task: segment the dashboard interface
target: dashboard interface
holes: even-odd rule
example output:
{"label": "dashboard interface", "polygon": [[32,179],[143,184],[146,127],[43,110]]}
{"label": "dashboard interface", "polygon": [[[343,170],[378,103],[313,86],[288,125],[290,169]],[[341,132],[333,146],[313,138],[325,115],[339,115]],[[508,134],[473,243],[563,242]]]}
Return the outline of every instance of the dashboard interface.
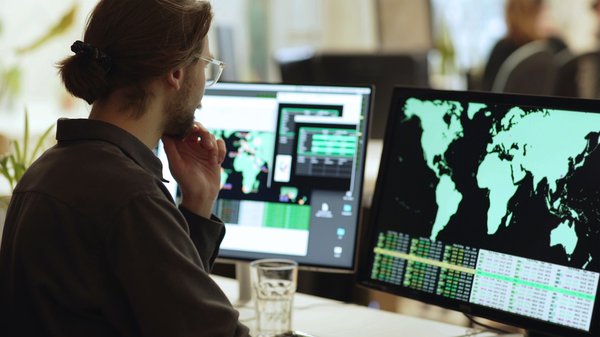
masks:
{"label": "dashboard interface", "polygon": [[361,282],[369,286],[443,306],[543,331],[586,335],[595,329],[599,310],[598,291],[600,272],[600,151],[599,147],[600,119],[599,107],[590,101],[568,100],[521,96],[397,88],[384,145],[382,161],[368,227],[368,237],[362,254],[366,257],[359,270]]}
{"label": "dashboard interface", "polygon": [[354,268],[365,153],[370,106],[371,88],[367,87],[236,83],[220,83],[207,89],[195,118],[214,134],[226,142],[227,152],[221,176],[221,190],[214,211],[226,224],[226,234],[221,246],[220,257],[247,260],[269,257],[288,257],[308,266],[349,269]]}

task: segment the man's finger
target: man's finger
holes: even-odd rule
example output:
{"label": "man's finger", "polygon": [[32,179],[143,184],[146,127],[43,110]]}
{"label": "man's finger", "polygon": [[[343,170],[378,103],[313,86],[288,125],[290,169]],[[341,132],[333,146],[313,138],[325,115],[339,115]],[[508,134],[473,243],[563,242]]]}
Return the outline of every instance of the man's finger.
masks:
{"label": "man's finger", "polygon": [[216,140],[217,147],[218,149],[218,163],[219,165],[222,164],[225,158],[226,152],[226,148],[225,143],[222,138],[221,140],[220,138]]}
{"label": "man's finger", "polygon": [[177,161],[181,161],[181,158],[179,152],[176,147],[175,142],[176,140],[170,137],[165,136],[160,139],[162,140],[165,152],[167,154],[167,158],[170,164],[173,160]]}

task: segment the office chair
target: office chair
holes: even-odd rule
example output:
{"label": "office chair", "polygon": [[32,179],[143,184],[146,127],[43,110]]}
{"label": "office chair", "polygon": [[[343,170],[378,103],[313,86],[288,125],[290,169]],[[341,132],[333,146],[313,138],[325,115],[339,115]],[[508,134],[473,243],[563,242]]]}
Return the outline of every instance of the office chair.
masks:
{"label": "office chair", "polygon": [[386,125],[393,87],[397,85],[429,87],[429,81],[426,54],[338,54],[328,53],[319,55],[317,64],[318,68],[317,73],[317,82],[348,84],[374,84],[375,88],[370,138],[383,138]]}
{"label": "office chair", "polygon": [[556,76],[556,67],[553,54],[545,41],[533,41],[521,47],[511,54],[501,66],[492,86],[492,92],[506,92],[527,94],[548,95],[552,94],[554,89],[554,83]]}
{"label": "office chair", "polygon": [[275,58],[280,70],[282,82],[287,83],[311,83],[361,85],[374,85],[375,89],[370,138],[383,138],[393,87],[397,85],[429,87],[428,68],[426,53],[406,54],[327,53],[312,54],[306,50],[296,50],[290,49],[276,54]]}
{"label": "office chair", "polygon": [[274,59],[280,71],[281,79],[283,83],[307,83],[307,84],[316,82],[316,72],[315,58],[316,52],[312,47],[306,46],[302,46],[298,47],[283,48],[276,51],[274,55]]}
{"label": "office chair", "polygon": [[600,98],[600,50],[596,50],[574,55],[566,51],[561,52],[556,56],[557,72],[557,76],[553,95],[593,99]]}

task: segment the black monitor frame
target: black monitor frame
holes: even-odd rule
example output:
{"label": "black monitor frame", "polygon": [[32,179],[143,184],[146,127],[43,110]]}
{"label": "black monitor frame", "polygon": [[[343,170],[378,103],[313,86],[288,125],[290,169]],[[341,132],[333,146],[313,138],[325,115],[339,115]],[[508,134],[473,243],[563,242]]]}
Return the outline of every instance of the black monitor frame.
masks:
{"label": "black monitor frame", "polygon": [[[503,323],[520,327],[532,332],[552,336],[587,337],[600,335],[600,298],[595,304],[589,333],[574,329],[483,306],[464,301],[460,301],[398,285],[372,280],[370,276],[371,270],[371,262],[374,256],[373,249],[376,244],[377,229],[380,221],[380,214],[379,210],[387,183],[386,179],[394,151],[393,147],[395,134],[394,130],[403,114],[399,111],[405,99],[412,97],[421,99],[465,101],[472,102],[493,102],[508,104],[512,106],[539,106],[548,108],[600,113],[600,105],[599,101],[579,99],[520,95],[516,94],[498,94],[479,92],[464,92],[405,87],[395,87],[388,120],[378,177],[369,216],[365,223],[360,253],[357,275],[357,281],[361,286],[417,300],[426,303],[461,312],[470,315],[482,317]],[[596,292],[596,297],[600,295],[600,285]]]}

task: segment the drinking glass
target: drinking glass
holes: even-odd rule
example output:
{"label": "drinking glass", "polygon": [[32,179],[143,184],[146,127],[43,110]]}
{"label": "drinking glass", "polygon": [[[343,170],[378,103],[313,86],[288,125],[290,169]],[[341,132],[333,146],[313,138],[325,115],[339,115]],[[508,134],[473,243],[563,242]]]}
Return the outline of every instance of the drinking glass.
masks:
{"label": "drinking glass", "polygon": [[256,328],[259,337],[268,337],[292,330],[291,329],[293,298],[297,285],[298,263],[292,260],[280,259],[261,259],[250,263],[251,280],[255,304],[256,314]]}

